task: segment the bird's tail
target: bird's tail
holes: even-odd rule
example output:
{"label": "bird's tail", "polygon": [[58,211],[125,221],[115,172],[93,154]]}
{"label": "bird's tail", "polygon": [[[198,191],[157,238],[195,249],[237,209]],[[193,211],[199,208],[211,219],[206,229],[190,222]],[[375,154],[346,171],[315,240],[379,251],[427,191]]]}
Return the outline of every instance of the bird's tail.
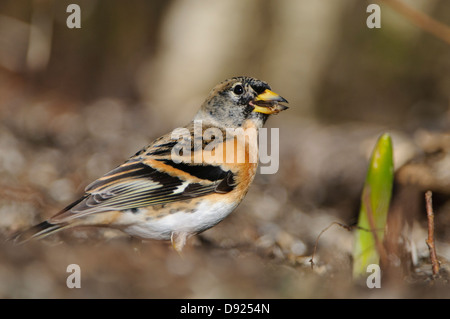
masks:
{"label": "bird's tail", "polygon": [[46,221],[43,222],[15,235],[10,238],[10,241],[16,244],[23,244],[31,240],[36,239],[40,239],[59,231],[69,226],[67,223],[55,224],[50,223]]}

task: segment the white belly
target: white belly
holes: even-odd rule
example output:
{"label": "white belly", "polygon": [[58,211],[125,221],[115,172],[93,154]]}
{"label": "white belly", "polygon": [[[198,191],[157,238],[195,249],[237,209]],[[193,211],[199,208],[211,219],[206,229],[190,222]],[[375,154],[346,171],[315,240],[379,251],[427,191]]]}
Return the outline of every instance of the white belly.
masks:
{"label": "white belly", "polygon": [[199,233],[212,227],[221,221],[233,211],[237,205],[236,203],[229,204],[217,203],[212,205],[202,201],[195,212],[187,212],[181,211],[162,217],[148,220],[148,221],[141,220],[140,222],[134,223],[121,229],[127,234],[138,237],[165,240],[170,240],[172,232],[185,232],[191,234]]}

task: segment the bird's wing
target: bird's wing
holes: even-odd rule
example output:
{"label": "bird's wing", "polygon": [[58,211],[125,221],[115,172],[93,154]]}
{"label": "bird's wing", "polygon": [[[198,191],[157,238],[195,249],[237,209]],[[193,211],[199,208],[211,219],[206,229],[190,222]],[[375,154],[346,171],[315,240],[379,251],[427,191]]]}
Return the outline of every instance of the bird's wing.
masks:
{"label": "bird's wing", "polygon": [[49,220],[53,223],[63,222],[90,214],[108,211],[120,211],[185,200],[190,199],[212,193],[227,193],[234,188],[233,172],[222,169],[220,165],[209,164],[179,163],[172,161],[168,155],[176,143],[157,140],[153,144],[139,152],[126,162],[92,183],[86,188],[84,196],[61,211]]}

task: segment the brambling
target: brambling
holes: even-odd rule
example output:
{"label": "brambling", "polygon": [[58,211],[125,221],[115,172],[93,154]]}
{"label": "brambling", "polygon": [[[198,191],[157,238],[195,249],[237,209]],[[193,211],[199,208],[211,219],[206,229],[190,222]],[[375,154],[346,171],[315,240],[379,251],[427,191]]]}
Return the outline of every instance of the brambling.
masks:
{"label": "brambling", "polygon": [[[15,236],[14,242],[22,243],[34,238],[42,238],[63,229],[78,226],[104,226],[119,229],[132,236],[144,239],[171,240],[174,249],[180,252],[190,236],[200,233],[218,224],[236,208],[245,196],[255,176],[258,160],[251,160],[251,142],[249,138],[240,138],[239,133],[245,130],[261,128],[271,114],[275,114],[288,108],[278,103],[288,101],[272,91],[267,83],[250,77],[240,76],[223,81],[212,90],[191,122],[182,129],[178,129],[157,139],[142,149],[124,163],[87,186],[83,196],[47,220]],[[240,159],[236,154],[244,154]],[[235,134],[228,134],[231,130]]]}

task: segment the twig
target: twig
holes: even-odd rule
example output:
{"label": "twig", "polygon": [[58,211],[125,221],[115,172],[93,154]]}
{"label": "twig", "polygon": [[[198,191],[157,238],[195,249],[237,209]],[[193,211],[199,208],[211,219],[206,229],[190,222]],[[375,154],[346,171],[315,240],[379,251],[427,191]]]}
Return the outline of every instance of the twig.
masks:
{"label": "twig", "polygon": [[434,236],[434,215],[432,205],[432,192],[428,190],[425,194],[426,203],[426,207],[428,222],[428,237],[426,243],[429,249],[430,257],[432,265],[433,276],[437,276],[439,272],[439,262],[437,259]]}
{"label": "twig", "polygon": [[310,260],[309,261],[311,264],[311,269],[315,268],[314,267],[314,260],[313,262],[316,253],[317,245],[318,247],[318,242],[322,234],[334,225],[337,225],[349,231],[351,231],[353,227],[353,226],[344,225],[344,224],[337,222],[332,222],[332,223],[320,232],[316,239],[312,255]]}
{"label": "twig", "polygon": [[397,0],[381,0],[411,21],[414,24],[420,28],[432,34],[438,38],[450,44],[450,27],[432,18],[424,13],[414,9],[408,6],[401,1]]}
{"label": "twig", "polygon": [[313,270],[314,266],[314,259],[318,245],[319,240],[323,233],[324,233],[330,228],[334,225],[336,225],[343,228],[348,231],[353,231],[351,230],[355,229],[363,231],[370,232],[372,231],[356,225],[347,225],[337,222],[332,222],[332,223],[321,231],[317,237],[315,243],[314,247],[313,252],[309,261]]}

